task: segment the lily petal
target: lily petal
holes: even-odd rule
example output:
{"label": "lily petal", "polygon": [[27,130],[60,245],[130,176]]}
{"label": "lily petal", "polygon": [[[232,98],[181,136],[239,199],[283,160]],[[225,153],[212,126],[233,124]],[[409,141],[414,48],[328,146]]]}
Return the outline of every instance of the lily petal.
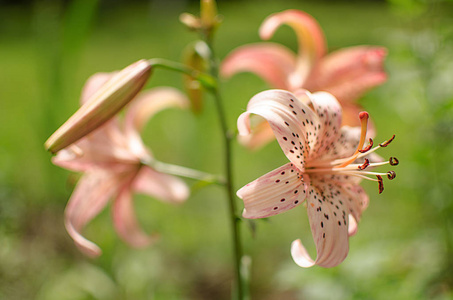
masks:
{"label": "lily petal", "polygon": [[162,110],[173,107],[178,108],[188,108],[190,105],[190,101],[183,93],[176,89],[171,87],[157,87],[141,93],[130,106],[126,113],[125,120],[125,132],[128,139],[130,150],[138,156],[142,157],[147,155],[148,151],[143,144],[140,133],[147,121],[155,114]]}
{"label": "lily petal", "polygon": [[120,169],[128,168],[139,161],[139,158],[130,151],[128,147],[127,141],[119,128],[118,120],[116,118],[111,120],[95,131],[80,140],[74,144],[60,151],[52,158],[52,162],[56,165],[73,171],[82,172],[96,168],[100,168],[120,171]]}
{"label": "lily petal", "polygon": [[251,131],[249,117],[251,113],[259,115],[267,120],[271,127],[283,151],[288,158],[299,170],[304,171],[305,159],[308,155],[310,148],[315,146],[316,140],[316,134],[319,123],[318,115],[306,104],[307,100],[302,98],[310,98],[311,94],[307,92],[300,94],[298,99],[294,94],[287,91],[281,90],[267,90],[256,95],[248,102],[247,111],[239,116],[237,124],[240,135],[248,135]]}
{"label": "lily petal", "polygon": [[[267,144],[271,141],[275,139],[274,133],[273,133],[272,129],[267,121],[258,116],[255,117],[260,119],[256,125],[252,126],[250,134],[246,135],[238,135],[238,140],[240,144],[245,146],[252,151],[260,148]],[[252,119],[255,116],[251,116]],[[250,122],[253,123],[253,121]]]}
{"label": "lily petal", "polygon": [[319,139],[310,155],[310,159],[316,158],[324,153],[326,149],[332,148],[338,141],[338,137],[339,137],[342,119],[342,112],[340,104],[335,97],[328,93],[323,92],[312,93],[311,97],[312,103],[319,117],[320,125],[317,132]]}
{"label": "lily petal", "polygon": [[266,18],[260,28],[260,37],[265,40],[270,39],[273,35],[278,27],[285,24],[293,28],[298,38],[298,58],[295,72],[291,75],[289,79],[291,83],[291,89],[299,88],[302,87],[312,69],[318,61],[326,53],[326,44],[323,32],[319,25],[313,17],[306,13],[298,10],[290,9],[282,12],[273,14]]}
{"label": "lily petal", "polygon": [[87,223],[95,217],[106,205],[110,197],[117,191],[119,180],[117,175],[113,175],[109,172],[99,170],[84,174],[81,178],[74,191],[65,210],[65,225],[68,232],[80,250],[87,255],[93,257],[100,255],[101,251],[99,247],[82,236],[81,232]]}
{"label": "lily petal", "polygon": [[324,267],[333,267],[341,263],[346,257],[349,251],[348,236],[349,217],[347,211],[347,207],[342,197],[338,195],[334,187],[324,182],[314,182],[312,180],[307,199],[307,211],[312,234],[316,245],[317,257],[315,261],[309,256],[299,239],[292,243],[291,252],[294,260],[300,267],[309,267],[315,264]]}
{"label": "lily petal", "polygon": [[117,232],[122,239],[133,247],[141,248],[149,245],[155,240],[156,236],[149,236],[141,229],[136,218],[133,205],[131,190],[129,185],[126,185],[120,190],[118,195],[113,204],[112,211],[114,225]]}
{"label": "lily petal", "polygon": [[357,148],[360,139],[361,129],[358,127],[354,127],[344,126],[340,128],[340,133],[336,143],[329,148],[324,152],[323,157],[328,160],[334,159],[342,157],[348,157],[354,154],[354,153]]}
{"label": "lily petal", "polygon": [[188,198],[190,191],[185,182],[178,178],[167,174],[157,172],[148,167],[142,167],[139,173],[133,183],[133,190],[139,193],[142,193],[166,202],[177,203],[184,202]]}
{"label": "lily petal", "polygon": [[296,167],[292,163],[288,163],[283,166],[272,171],[264,175],[243,187],[237,191],[237,196],[244,201],[244,206],[243,217],[251,219],[268,217],[282,213],[299,205],[305,200],[305,187],[302,175]]}
{"label": "lily petal", "polygon": [[261,43],[259,44],[252,44],[239,47],[231,52],[224,60],[221,66],[220,71],[221,75],[228,78],[239,72],[252,72],[263,78],[267,82],[274,88],[289,89],[288,76],[294,72],[296,63],[295,54],[285,47],[274,43]]}
{"label": "lily petal", "polygon": [[360,46],[341,49],[325,56],[316,67],[311,76],[305,84],[305,88],[314,91],[324,90],[331,93],[337,97],[343,103],[353,102],[359,98],[367,91],[376,86],[381,84],[386,81],[387,77],[383,67],[387,51],[384,47]]}
{"label": "lily petal", "polygon": [[348,208],[348,212],[357,222],[360,221],[361,216],[363,212],[367,207],[369,203],[369,198],[364,189],[360,185],[346,184],[343,183],[336,186],[341,190],[346,202]]}

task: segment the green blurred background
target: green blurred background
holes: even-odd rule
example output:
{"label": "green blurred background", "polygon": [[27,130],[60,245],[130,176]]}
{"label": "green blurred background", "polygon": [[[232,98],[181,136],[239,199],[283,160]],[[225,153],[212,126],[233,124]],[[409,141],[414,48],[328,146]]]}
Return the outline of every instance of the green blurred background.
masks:
{"label": "green blurred background", "polygon": [[[118,238],[113,229],[108,209],[87,226],[85,235],[103,249],[103,255],[97,259],[86,258],[78,251],[64,229],[63,212],[78,176],[52,165],[42,145],[48,136],[77,109],[80,91],[86,79],[95,72],[120,69],[141,58],[161,57],[179,61],[182,49],[198,37],[178,22],[178,15],[185,11],[198,14],[198,1],[40,0],[36,1],[0,1],[0,299],[229,299],[232,275],[230,235],[225,194],[221,188],[214,186],[197,189],[185,204],[175,207],[141,196],[136,197],[135,205],[141,223],[147,232],[159,232],[161,239],[156,245],[142,250],[131,249]],[[398,139],[379,154],[399,157],[396,180],[386,183],[384,193],[379,196],[376,184],[364,183],[372,201],[360,224],[358,234],[350,239],[350,255],[340,266],[330,269],[317,268],[303,269],[292,263],[289,251],[291,241],[301,237],[313,254],[314,248],[305,210],[301,208],[258,222],[255,235],[244,225],[243,239],[246,251],[252,258],[252,299],[453,299],[453,12],[453,1],[396,0],[382,1],[219,1],[218,8],[224,19],[215,39],[217,54],[221,58],[238,45],[259,41],[257,30],[263,19],[271,13],[290,8],[305,10],[317,19],[325,32],[330,50],[361,44],[384,45],[389,51],[386,65],[389,75],[388,82],[367,94],[360,102],[374,118],[378,130],[377,141],[383,141],[395,133]],[[187,111],[168,110],[160,113],[149,122],[143,138],[159,160],[216,173],[222,172],[222,145],[212,99],[206,97],[202,114],[194,115]],[[287,161],[277,144],[273,143],[254,154],[234,144],[235,187],[238,188]],[[229,124],[233,129],[238,115],[243,112],[250,97],[269,87],[255,75],[243,73],[222,84]],[[146,87],[166,85],[182,88],[182,76],[157,69]],[[296,50],[296,39],[290,28],[280,28],[274,39]]]}

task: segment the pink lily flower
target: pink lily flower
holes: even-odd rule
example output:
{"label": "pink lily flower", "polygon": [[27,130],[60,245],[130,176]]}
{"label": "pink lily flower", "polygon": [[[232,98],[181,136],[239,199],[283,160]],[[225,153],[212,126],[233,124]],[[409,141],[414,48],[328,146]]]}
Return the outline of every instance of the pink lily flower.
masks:
{"label": "pink lily flower", "polygon": [[334,267],[344,260],[348,252],[348,237],[356,233],[358,222],[369,201],[367,194],[359,184],[362,178],[379,182],[379,193],[383,191],[383,175],[392,180],[396,176],[394,170],[386,173],[369,172],[370,168],[387,164],[396,165],[399,161],[392,156],[389,161],[383,161],[374,151],[389,144],[393,138],[373,148],[371,137],[368,146],[364,147],[367,131],[368,112],[360,112],[361,127],[341,126],[342,116],[340,104],[331,94],[324,92],[311,93],[301,90],[295,94],[282,90],[267,90],[256,95],[249,101],[247,109],[238,119],[239,134],[243,135],[250,134],[250,114],[256,114],[267,120],[284,153],[290,162],[266,174],[238,190],[237,195],[244,203],[243,217],[252,219],[269,217],[287,211],[300,205],[305,201],[311,230],[316,245],[317,255],[315,261],[311,258],[299,239],[292,243],[291,252],[294,260],[300,267],[309,267],[316,264],[325,267]]}
{"label": "pink lily flower", "polygon": [[[69,201],[65,211],[65,227],[79,249],[85,254],[93,257],[101,254],[100,248],[92,242],[86,239],[81,233],[86,224],[91,220],[113,199],[112,208],[113,224],[120,237],[131,246],[142,247],[149,245],[155,238],[146,234],[138,224],[133,207],[133,193],[142,193],[158,199],[172,203],[180,203],[188,198],[189,190],[185,183],[179,178],[158,172],[142,163],[152,160],[151,152],[145,146],[140,137],[140,131],[149,117],[163,109],[173,107],[188,107],[189,103],[187,98],[177,90],[169,87],[162,87],[143,92],[132,102],[126,112],[124,119],[114,118],[95,131],[79,140],[68,148],[61,150],[52,160],[54,164],[70,170],[83,173]],[[81,101],[84,102],[113,75],[100,72],[92,76],[88,81],[82,93]]]}
{"label": "pink lily flower", "polygon": [[[239,47],[231,52],[225,59],[221,66],[221,74],[228,78],[236,73],[246,71],[255,73],[261,77],[273,87],[294,92],[302,88],[311,91],[326,91],[334,95],[342,105],[344,113],[343,121],[344,125],[358,126],[357,115],[362,109],[356,102],[366,91],[385,82],[387,75],[383,69],[383,65],[386,54],[386,49],[382,47],[370,46],[358,46],[341,49],[328,54],[324,34],[315,19],[306,13],[298,10],[288,10],[273,14],[266,18],[259,30],[260,37],[264,40],[270,39],[278,28],[285,23],[295,30],[298,40],[298,53],[296,54],[282,45],[268,42],[252,44]],[[257,138],[253,135],[239,141],[251,148],[258,148],[272,140],[273,136],[269,127],[265,125],[257,128]]]}

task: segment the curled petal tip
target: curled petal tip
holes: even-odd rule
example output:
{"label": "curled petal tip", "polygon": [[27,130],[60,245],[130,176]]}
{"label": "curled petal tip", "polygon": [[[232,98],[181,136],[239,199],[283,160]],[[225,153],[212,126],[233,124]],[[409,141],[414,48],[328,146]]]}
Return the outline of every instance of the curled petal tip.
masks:
{"label": "curled petal tip", "polygon": [[387,54],[387,52],[386,48],[380,47],[376,48],[374,48],[368,52],[366,56],[365,55],[365,60],[369,65],[376,66],[381,66]]}
{"label": "curled petal tip", "polygon": [[74,227],[70,221],[66,220],[65,226],[69,234],[72,238],[74,242],[77,247],[81,252],[89,257],[94,258],[99,257],[102,253],[101,249],[98,246],[92,242],[83,237]]}
{"label": "curled petal tip", "polygon": [[291,248],[291,254],[293,259],[295,263],[301,267],[307,268],[311,267],[315,265],[315,261],[311,258],[304,246],[302,244],[300,239],[299,239],[292,241]]}

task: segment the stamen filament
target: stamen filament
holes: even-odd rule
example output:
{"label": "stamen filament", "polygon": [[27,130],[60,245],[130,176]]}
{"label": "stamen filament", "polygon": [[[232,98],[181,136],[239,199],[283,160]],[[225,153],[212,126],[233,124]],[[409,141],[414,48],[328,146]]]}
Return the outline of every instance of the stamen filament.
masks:
{"label": "stamen filament", "polygon": [[[379,145],[373,148],[365,153],[362,153],[357,156],[357,158],[360,158],[374,152],[378,149],[382,147],[384,147],[389,146],[387,145],[391,143],[390,142],[394,140],[395,136],[394,134],[390,139],[384,142],[379,144]],[[399,162],[395,157],[394,159],[399,163]]]}

